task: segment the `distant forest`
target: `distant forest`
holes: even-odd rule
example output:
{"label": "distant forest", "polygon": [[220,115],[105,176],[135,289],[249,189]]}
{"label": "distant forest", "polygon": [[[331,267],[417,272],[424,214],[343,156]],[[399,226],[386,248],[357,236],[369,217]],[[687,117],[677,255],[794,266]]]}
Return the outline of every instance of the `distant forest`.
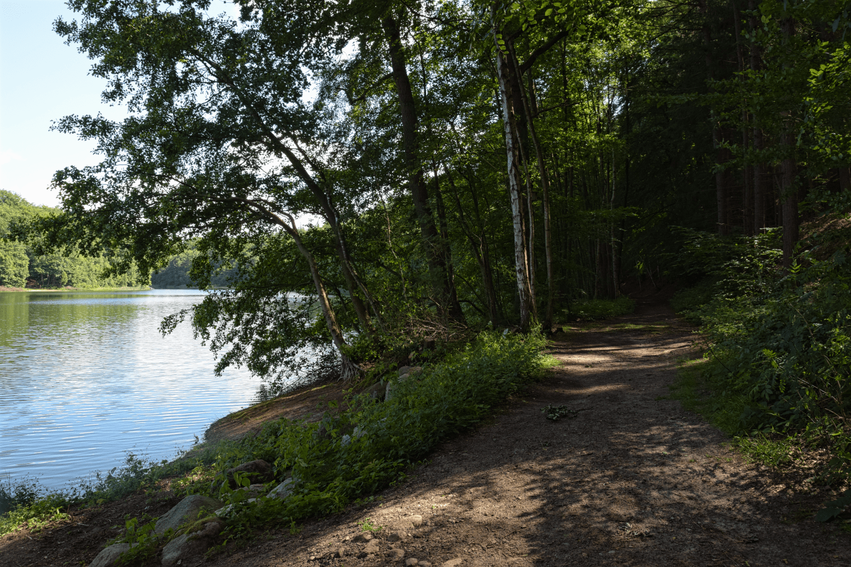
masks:
{"label": "distant forest", "polygon": [[117,274],[107,275],[116,258],[115,254],[105,247],[99,255],[83,255],[70,249],[43,254],[39,253],[41,244],[39,237],[29,236],[22,239],[10,238],[10,229],[16,222],[62,212],[54,208],[32,205],[17,194],[0,189],[0,286],[20,288],[54,288],[73,287],[82,289],[140,286],[138,270],[132,269]]}
{"label": "distant forest", "polygon": [[[10,228],[15,222],[62,212],[58,209],[33,205],[18,195],[7,190],[0,190],[0,286],[31,289],[72,287],[82,289],[132,287],[149,285],[158,289],[195,287],[191,282],[189,274],[193,260],[201,254],[190,243],[186,251],[172,257],[166,266],[146,280],[141,278],[138,269],[133,268],[121,270],[116,274],[109,274],[110,269],[118,266],[117,255],[105,247],[98,256],[85,255],[69,250],[44,254],[39,254],[40,239],[31,235],[20,240],[10,237]],[[211,277],[211,287],[226,287],[233,274],[233,270],[226,270]]]}

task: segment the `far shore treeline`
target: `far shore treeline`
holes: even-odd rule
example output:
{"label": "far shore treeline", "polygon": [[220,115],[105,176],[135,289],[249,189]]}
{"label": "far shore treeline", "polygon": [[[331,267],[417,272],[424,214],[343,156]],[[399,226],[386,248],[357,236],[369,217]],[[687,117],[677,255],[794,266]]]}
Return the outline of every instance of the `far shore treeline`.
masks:
{"label": "far shore treeline", "polygon": [[[113,259],[114,254],[105,246],[99,255],[85,256],[73,251],[73,247],[42,254],[38,253],[41,242],[31,236],[22,240],[8,239],[10,224],[43,215],[62,213],[59,209],[43,206],[34,206],[12,191],[0,190],[0,288],[27,289],[89,289],[145,287],[149,286],[158,289],[182,289],[195,287],[189,275],[192,262],[200,253],[189,243],[186,250],[169,258],[166,265],[145,280],[132,264],[129,269],[121,269]],[[233,273],[233,269],[224,269],[212,275],[211,284],[215,287],[226,287]]]}
{"label": "far shore treeline", "polygon": [[114,253],[105,245],[98,255],[83,255],[75,251],[73,246],[53,251],[41,251],[42,240],[37,236],[29,236],[23,239],[8,238],[10,229],[13,224],[43,216],[61,213],[59,209],[33,205],[15,193],[0,189],[0,286],[8,288],[49,289],[72,287],[79,289],[132,287],[140,285],[138,270],[132,267],[119,273],[108,274],[109,269],[114,266]]}

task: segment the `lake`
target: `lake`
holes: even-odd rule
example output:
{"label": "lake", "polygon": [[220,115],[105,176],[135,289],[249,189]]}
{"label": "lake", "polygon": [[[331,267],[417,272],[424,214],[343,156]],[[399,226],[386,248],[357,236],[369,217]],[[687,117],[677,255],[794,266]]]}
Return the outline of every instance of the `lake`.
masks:
{"label": "lake", "polygon": [[178,448],[189,448],[214,420],[251,404],[262,381],[242,369],[230,370],[218,378],[213,371],[215,361],[211,352],[194,339],[190,325],[186,322],[164,338],[157,329],[162,318],[201,301],[204,293],[196,290],[152,290],[132,292],[68,292],[0,293],[0,481],[35,477],[46,488],[60,488],[77,479],[122,465],[127,452],[157,460],[176,456]]}

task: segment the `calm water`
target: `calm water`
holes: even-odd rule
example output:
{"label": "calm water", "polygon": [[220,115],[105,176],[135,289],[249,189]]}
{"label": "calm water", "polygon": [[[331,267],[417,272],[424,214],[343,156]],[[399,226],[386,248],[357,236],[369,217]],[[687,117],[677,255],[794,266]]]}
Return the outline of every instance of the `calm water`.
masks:
{"label": "calm water", "polygon": [[157,328],[163,317],[201,301],[202,293],[190,290],[156,290],[122,293],[0,293],[0,480],[35,476],[45,487],[60,488],[70,481],[123,464],[127,450],[157,460],[174,456],[178,448],[188,448],[212,421],[250,404],[261,382],[244,371],[231,371],[220,377],[213,375],[214,356],[194,338],[187,322],[163,339]]}

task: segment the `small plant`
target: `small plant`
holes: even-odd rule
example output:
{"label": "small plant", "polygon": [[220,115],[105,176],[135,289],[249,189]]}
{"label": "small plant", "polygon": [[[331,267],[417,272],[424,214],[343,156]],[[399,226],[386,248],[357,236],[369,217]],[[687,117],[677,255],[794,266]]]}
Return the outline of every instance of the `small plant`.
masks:
{"label": "small plant", "polygon": [[549,405],[542,408],[542,411],[548,420],[556,421],[562,417],[575,418],[581,410],[577,410],[571,409],[564,405],[555,406]]}
{"label": "small plant", "polygon": [[368,517],[359,525],[362,531],[367,532],[377,532],[381,530],[382,526],[377,525],[372,522],[371,518]]}

